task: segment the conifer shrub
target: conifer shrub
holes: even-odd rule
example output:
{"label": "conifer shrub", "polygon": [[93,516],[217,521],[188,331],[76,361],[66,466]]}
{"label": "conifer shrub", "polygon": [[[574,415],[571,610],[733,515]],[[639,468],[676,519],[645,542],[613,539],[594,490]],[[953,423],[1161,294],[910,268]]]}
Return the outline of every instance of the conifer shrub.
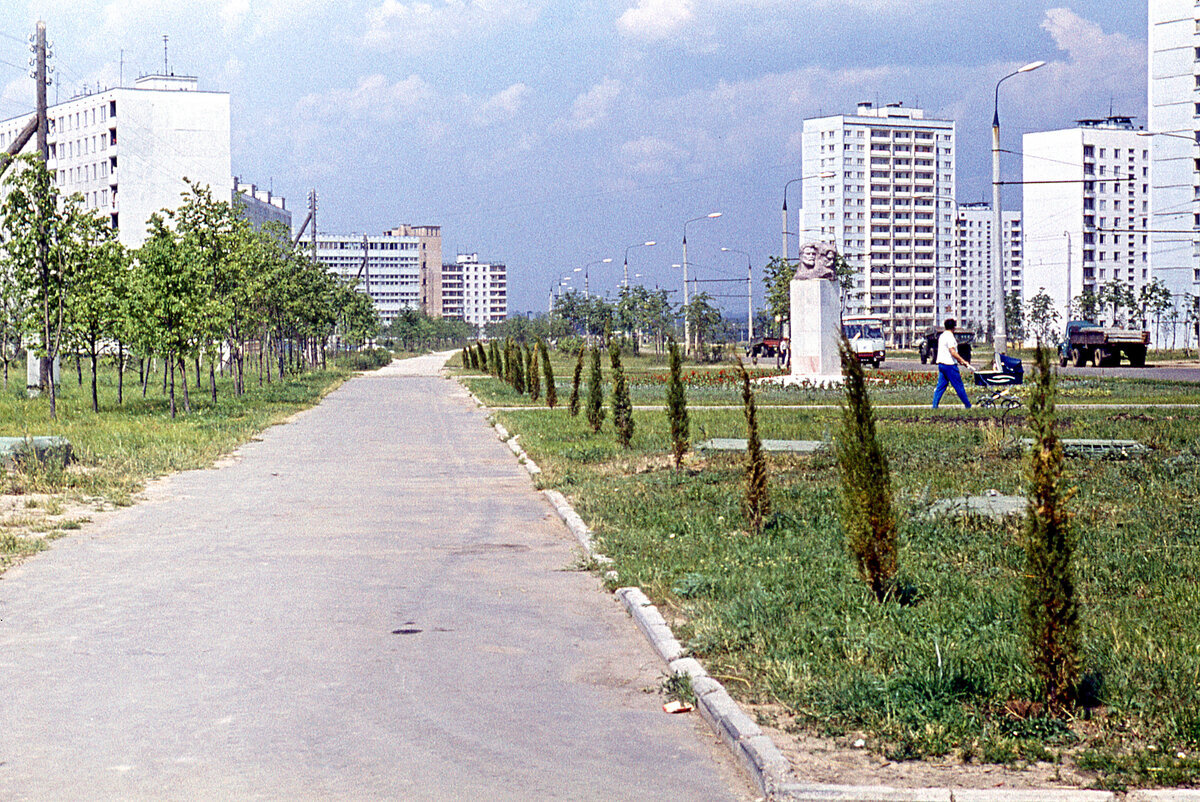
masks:
{"label": "conifer shrub", "polygon": [[540,361],[536,341],[533,346],[526,346],[525,349],[527,357],[527,389],[531,399],[535,401],[540,400],[541,393]]}
{"label": "conifer shrub", "polygon": [[490,372],[495,378],[503,378],[503,361],[498,342],[496,340],[492,340],[489,345],[490,355],[488,362]]}
{"label": "conifer shrub", "polygon": [[569,399],[569,414],[574,417],[578,415],[580,403],[580,387],[585,355],[587,350],[585,345],[581,345],[578,352],[577,359],[573,374],[572,389]]}
{"label": "conifer shrub", "polygon": [[1051,353],[1047,347],[1039,346],[1034,357],[1035,369],[1029,409],[1028,423],[1034,435],[1028,470],[1028,509],[1025,526],[1024,615],[1028,639],[1027,648],[1031,666],[1041,685],[1047,711],[1058,716],[1075,705],[1080,673],[1080,638],[1079,605],[1076,595],[1073,564],[1074,542],[1067,505],[1072,493],[1064,487],[1062,445],[1055,431],[1056,384]]}
{"label": "conifer shrub", "polygon": [[526,388],[525,360],[522,347],[518,344],[514,343],[512,346],[511,357],[512,369],[512,379],[511,384],[518,394],[525,394]]}
{"label": "conifer shrub", "polygon": [[604,395],[600,353],[599,345],[591,350],[590,369],[586,410],[586,417],[594,433],[600,431],[605,415],[603,403]]}
{"label": "conifer shrub", "polygon": [[682,377],[682,360],[679,346],[673,341],[669,345],[669,378],[667,392],[667,410],[669,419],[672,448],[676,470],[681,469],[683,457],[690,448],[690,428],[685,389]]}
{"label": "conifer shrub", "polygon": [[540,338],[537,339],[537,347],[540,353],[542,368],[542,372],[545,382],[545,395],[547,407],[554,409],[558,404],[556,387],[549,352],[546,343]]}
{"label": "conifer shrub", "polygon": [[859,573],[877,600],[883,601],[893,594],[897,562],[897,525],[892,502],[892,490],[887,459],[878,440],[864,372],[852,345],[843,337],[838,347],[844,381],[845,401],[841,411],[841,423],[836,452],[840,473],[840,517],[848,547],[854,557]]}
{"label": "conifer shrub", "polygon": [[748,529],[753,534],[761,534],[766,518],[770,515],[770,498],[768,484],[768,473],[758,428],[755,396],[753,392],[750,377],[743,364],[739,359],[738,364],[739,377],[742,384],[742,396],[747,429],[747,445],[746,488],[744,502],[744,508]]}
{"label": "conifer shrub", "polygon": [[468,352],[467,348],[464,346],[461,350],[460,354],[461,362],[463,369],[469,369],[473,367],[471,356]]}
{"label": "conifer shrub", "polygon": [[477,341],[475,345],[477,364],[480,370],[487,372],[489,368],[487,354],[482,344]]}
{"label": "conifer shrub", "polygon": [[609,351],[612,374],[613,388],[611,402],[612,406],[614,426],[618,443],[625,448],[630,448],[634,431],[633,413],[631,400],[620,357],[620,347],[615,339],[610,342]]}

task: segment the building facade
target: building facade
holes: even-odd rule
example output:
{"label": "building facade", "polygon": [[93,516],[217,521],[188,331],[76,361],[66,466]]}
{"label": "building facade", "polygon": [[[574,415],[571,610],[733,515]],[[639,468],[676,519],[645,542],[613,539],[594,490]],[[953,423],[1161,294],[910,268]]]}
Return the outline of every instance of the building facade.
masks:
{"label": "building facade", "polygon": [[482,329],[486,324],[504,321],[507,317],[507,269],[504,264],[480,262],[477,254],[459,254],[454,263],[444,264],[442,268],[442,309],[444,317],[464,320]]}
{"label": "building facade", "polygon": [[444,317],[442,293],[442,250],[440,226],[429,226],[402,224],[384,234],[399,237],[416,237],[418,244],[419,296],[419,310],[432,317]]}
{"label": "building facade", "polygon": [[[946,315],[959,321],[960,327],[982,333],[991,333],[994,323],[992,260],[993,246],[992,231],[995,219],[989,202],[959,204],[957,220],[957,266],[951,278],[952,285],[948,290],[950,302],[945,309]],[[1017,293],[1020,297],[1023,290],[1023,250],[1024,240],[1021,211],[1007,210],[1002,213],[1002,249],[1003,271],[1007,294]]]}
{"label": "building facade", "polygon": [[804,214],[800,239],[833,242],[857,274],[848,304],[850,313],[879,315],[884,321],[885,333],[891,346],[911,345],[950,306],[955,260],[956,127],[953,121],[926,119],[922,110],[894,104],[879,108],[862,102],[854,115],[837,115],[805,120],[803,130]]}
{"label": "building facade", "polygon": [[261,229],[266,223],[277,223],[290,233],[292,227],[291,212],[287,209],[285,197],[275,195],[269,190],[264,190],[251,183],[243,183],[240,178],[234,176],[232,198],[235,208],[240,202],[243,215],[256,229]]}
{"label": "building facade", "polygon": [[420,309],[420,244],[417,236],[369,235],[340,235],[318,234],[316,252],[318,261],[333,273],[356,284],[357,288],[370,296],[382,325],[387,327],[403,310]]}
{"label": "building facade", "polygon": [[1166,286],[1181,310],[1185,296],[1200,293],[1200,148],[1196,147],[1200,139],[1200,7],[1192,0],[1149,0],[1148,130],[1152,133],[1143,146],[1150,150],[1151,210],[1148,216],[1150,241],[1149,256],[1151,274]]}
{"label": "building facade", "polygon": [[1026,134],[1023,138],[1024,225],[1026,238],[1024,296],[1026,300],[1043,291],[1050,297],[1062,323],[1079,315],[1067,311],[1085,289],[1098,295],[1103,285],[1118,280],[1136,297],[1150,278],[1149,240],[1150,142],[1127,116],[1081,121],[1073,128]]}
{"label": "building facade", "polygon": [[[209,187],[219,200],[231,196],[230,105],[228,92],[199,91],[196,77],[150,75],[138,79],[132,87],[115,88],[76,97],[48,108],[48,164],[62,193],[82,195],[86,207],[104,215],[118,231],[121,243],[134,248],[144,241],[149,217],[164,208],[176,209],[187,186],[185,179]],[[0,148],[9,146],[30,117],[26,115],[0,122]],[[35,152],[34,138],[21,151]]]}

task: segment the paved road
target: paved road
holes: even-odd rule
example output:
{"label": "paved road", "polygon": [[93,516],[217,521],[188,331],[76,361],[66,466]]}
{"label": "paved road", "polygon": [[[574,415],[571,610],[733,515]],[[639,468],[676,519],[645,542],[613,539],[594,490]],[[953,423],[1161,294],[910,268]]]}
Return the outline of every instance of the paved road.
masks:
{"label": "paved road", "polygon": [[100,521],[0,578],[0,799],[406,799],[734,800],[752,798],[744,780],[696,717],[664,715],[655,688],[662,668],[613,598],[589,574],[568,570],[575,558],[567,534],[504,445],[494,439],[458,386],[432,376],[439,360],[398,362],[375,375],[353,380],[286,426],[274,427],[219,469],[184,473],[152,486],[145,502]]}

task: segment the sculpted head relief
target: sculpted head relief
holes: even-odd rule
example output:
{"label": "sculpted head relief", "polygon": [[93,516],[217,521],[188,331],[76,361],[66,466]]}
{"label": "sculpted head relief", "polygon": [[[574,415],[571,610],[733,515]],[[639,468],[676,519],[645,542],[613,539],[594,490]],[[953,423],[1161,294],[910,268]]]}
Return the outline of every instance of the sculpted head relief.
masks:
{"label": "sculpted head relief", "polygon": [[801,280],[814,279],[827,279],[832,280],[836,278],[835,269],[837,254],[836,248],[831,243],[805,243],[800,250],[800,262],[795,273],[795,279]]}

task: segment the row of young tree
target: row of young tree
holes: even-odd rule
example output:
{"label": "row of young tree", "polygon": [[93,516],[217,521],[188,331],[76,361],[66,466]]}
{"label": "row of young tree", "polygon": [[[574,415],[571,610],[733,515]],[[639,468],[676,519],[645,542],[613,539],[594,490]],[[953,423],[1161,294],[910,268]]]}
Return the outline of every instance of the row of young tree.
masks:
{"label": "row of young tree", "polygon": [[259,382],[325,362],[327,350],[336,334],[343,343],[358,344],[376,335],[379,323],[370,299],[292,247],[289,230],[271,223],[257,231],[231,202],[214,198],[210,189],[190,182],[178,209],[153,214],[143,246],[132,250],[122,246],[107,219],[85,208],[81,195],[62,195],[42,161],[22,156],[5,177],[0,215],[0,350],[6,386],[11,365],[25,348],[35,351],[41,359],[40,383],[49,396],[51,417],[56,415],[56,394],[50,371],[60,354],[80,354],[90,362],[92,409],[98,411],[97,375],[100,359],[111,356],[118,367],[118,404],[124,400],[124,374],[137,361],[144,396],[155,357],[162,364],[172,419],[177,415],[176,374],[182,376],[184,410],[190,410],[187,389],[189,362],[197,385],[206,361],[210,394],[217,399],[217,366],[229,370],[235,394],[245,393],[247,356],[257,361]]}
{"label": "row of young tree", "polygon": [[707,344],[734,341],[738,338],[738,331],[728,326],[710,293],[700,292],[691,295],[687,304],[673,304],[670,299],[670,291],[659,289],[651,290],[639,285],[622,287],[615,303],[596,295],[585,296],[576,291],[567,292],[556,299],[547,323],[551,326],[557,325],[558,330],[549,336],[575,335],[590,341],[609,341],[613,335],[622,335],[632,346],[634,353],[638,353],[642,344],[649,344],[657,354],[667,350],[667,343],[681,334],[682,321],[686,320],[695,353],[703,353]]}

